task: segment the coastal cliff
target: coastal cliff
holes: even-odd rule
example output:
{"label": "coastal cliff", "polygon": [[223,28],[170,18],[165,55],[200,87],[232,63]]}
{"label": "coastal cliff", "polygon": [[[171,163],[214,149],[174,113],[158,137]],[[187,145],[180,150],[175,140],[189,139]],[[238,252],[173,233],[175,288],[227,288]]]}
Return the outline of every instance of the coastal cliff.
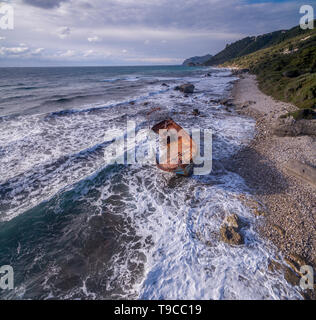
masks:
{"label": "coastal cliff", "polygon": [[197,56],[186,59],[183,63],[184,66],[195,66],[202,65],[208,61],[208,60],[212,58],[212,55],[208,54],[204,56]]}

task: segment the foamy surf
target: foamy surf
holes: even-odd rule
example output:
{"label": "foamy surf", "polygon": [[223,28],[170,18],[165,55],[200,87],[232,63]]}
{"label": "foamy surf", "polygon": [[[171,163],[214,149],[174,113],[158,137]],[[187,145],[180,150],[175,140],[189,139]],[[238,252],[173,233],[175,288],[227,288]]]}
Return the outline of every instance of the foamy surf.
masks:
{"label": "foamy surf", "polygon": [[[220,165],[221,160],[228,159],[250,142],[254,133],[254,121],[225,110],[222,105],[210,103],[211,98],[223,96],[229,92],[235,79],[228,70],[210,69],[211,77],[204,77],[206,70],[193,69],[185,75],[173,74],[146,75],[136,81],[126,81],[119,75],[112,86],[120,82],[139,83],[119,99],[92,104],[85,104],[64,110],[56,110],[2,118],[0,143],[1,171],[0,194],[0,222],[1,245],[4,249],[0,256],[0,263],[11,260],[17,272],[16,288],[6,298],[111,299],[123,298],[146,299],[301,299],[298,290],[287,283],[281,274],[269,272],[268,265],[271,259],[278,259],[275,249],[260,238],[255,229],[257,220],[239,198],[240,193],[251,197],[251,192],[241,178]],[[213,172],[206,176],[195,176],[185,179],[161,172],[154,165],[109,165],[103,153],[115,138],[113,127],[126,132],[127,120],[136,121],[137,131],[148,127],[146,114],[152,107],[162,106],[182,127],[209,129],[213,130],[213,159],[215,163]],[[233,248],[220,241],[218,231],[224,219],[232,213],[238,214],[244,222],[245,245]],[[187,81],[195,84],[196,93],[187,97],[172,88]],[[141,135],[136,148],[143,148],[146,137]],[[194,108],[199,109],[201,115],[196,117],[191,114]],[[29,270],[27,277],[23,277],[25,267]]]}

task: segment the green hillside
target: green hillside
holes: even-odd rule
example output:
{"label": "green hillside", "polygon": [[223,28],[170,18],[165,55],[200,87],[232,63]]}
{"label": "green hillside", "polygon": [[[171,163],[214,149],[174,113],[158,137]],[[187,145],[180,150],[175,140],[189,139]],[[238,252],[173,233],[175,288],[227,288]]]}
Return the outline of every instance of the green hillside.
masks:
{"label": "green hillside", "polygon": [[276,45],[282,42],[297,36],[304,35],[309,31],[302,30],[299,26],[297,26],[289,30],[282,30],[262,35],[250,37],[247,37],[226,46],[226,48],[214,56],[205,63],[208,66],[221,64],[229,60],[243,56],[271,46]]}
{"label": "green hillside", "polygon": [[231,66],[250,69],[250,72],[256,74],[259,82],[259,86],[262,91],[274,97],[279,100],[290,102],[301,108],[314,108],[316,105],[316,29],[306,31],[299,35],[290,38],[269,47],[244,56],[226,61],[222,66]]}

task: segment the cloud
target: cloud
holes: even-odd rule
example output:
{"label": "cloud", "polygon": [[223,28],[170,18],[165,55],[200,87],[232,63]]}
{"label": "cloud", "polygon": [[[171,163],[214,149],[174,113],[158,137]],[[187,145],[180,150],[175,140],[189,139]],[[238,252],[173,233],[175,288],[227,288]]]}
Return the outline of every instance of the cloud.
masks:
{"label": "cloud", "polygon": [[65,26],[64,27],[60,27],[57,31],[57,36],[58,34],[59,38],[63,39],[67,38],[70,34],[71,33],[71,29],[69,27]]}
{"label": "cloud", "polygon": [[0,41],[3,40],[7,39],[5,38],[7,37],[0,37]]}
{"label": "cloud", "polygon": [[94,55],[95,53],[95,51],[93,50],[88,50],[86,51],[85,51],[83,55],[84,57],[88,57]]}
{"label": "cloud", "polygon": [[0,54],[3,55],[7,56],[14,55],[19,55],[24,54],[29,51],[29,48],[27,47],[0,47]]}
{"label": "cloud", "polygon": [[183,60],[178,58],[160,57],[135,57],[133,58],[126,58],[125,61],[136,62],[140,63],[161,64],[177,64],[182,62]]}
{"label": "cloud", "polygon": [[54,8],[59,7],[62,2],[66,2],[69,0],[23,0],[24,3],[37,7],[46,9],[50,9]]}
{"label": "cloud", "polygon": [[[63,58],[66,64],[72,61],[78,61],[77,65],[93,63],[99,65],[115,63],[132,63],[176,63],[182,59],[192,56],[210,53],[215,54],[222,49],[229,43],[250,35],[256,35],[282,29],[289,28],[298,24],[300,18],[299,7],[306,0],[285,1],[279,2],[273,1],[261,3],[245,0],[183,0],[179,1],[161,0],[24,0],[16,0],[15,7],[15,29],[10,31],[10,36],[5,33],[0,34],[6,37],[3,47],[17,48],[22,47],[29,47],[30,51],[23,54],[18,52],[17,56],[22,58],[38,59],[38,63],[42,63],[45,58],[60,63]],[[0,65],[4,65],[6,60],[2,57]],[[45,48],[36,55],[35,50]],[[6,54],[13,53],[2,49]],[[28,44],[21,47],[21,43]]]}
{"label": "cloud", "polygon": [[38,55],[41,54],[44,50],[44,48],[38,48],[32,51],[33,56],[34,55]]}
{"label": "cloud", "polygon": [[75,56],[75,51],[73,50],[67,50],[67,51],[60,54],[60,55],[58,56],[67,58]]}
{"label": "cloud", "polygon": [[93,37],[88,37],[87,41],[88,40],[90,42],[100,42],[102,39],[100,37],[96,36],[91,36]]}

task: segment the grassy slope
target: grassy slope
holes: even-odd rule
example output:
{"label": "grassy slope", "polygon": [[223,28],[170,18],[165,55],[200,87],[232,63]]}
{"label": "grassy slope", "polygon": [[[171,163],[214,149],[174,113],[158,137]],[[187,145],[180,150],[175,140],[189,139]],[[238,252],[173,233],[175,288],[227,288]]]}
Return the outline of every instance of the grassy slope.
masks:
{"label": "grassy slope", "polygon": [[272,96],[279,100],[290,102],[301,108],[311,108],[316,107],[316,29],[297,33],[297,28],[294,28],[289,31],[294,31],[291,36],[287,36],[285,40],[266,48],[247,55],[232,59],[221,65],[224,66],[232,66],[250,69],[251,72],[257,75],[260,89],[267,94]]}
{"label": "grassy slope", "polygon": [[271,46],[276,45],[286,40],[305,33],[307,32],[298,27],[295,27],[289,30],[282,30],[258,36],[248,37],[245,38],[226,46],[226,48],[214,56],[205,63],[207,65],[217,65],[225,62],[232,59],[240,57]]}

